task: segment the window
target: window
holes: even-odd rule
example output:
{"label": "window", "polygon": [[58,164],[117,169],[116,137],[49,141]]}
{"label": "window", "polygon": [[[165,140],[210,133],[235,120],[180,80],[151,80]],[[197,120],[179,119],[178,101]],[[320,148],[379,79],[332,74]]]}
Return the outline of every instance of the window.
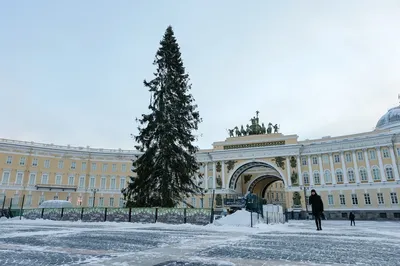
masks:
{"label": "window", "polygon": [[117,165],[116,164],[112,164],[112,172],[116,172],[117,170]]}
{"label": "window", "polygon": [[303,175],[303,180],[304,184],[309,184],[309,176],[307,172],[304,172]]}
{"label": "window", "polygon": [[347,172],[349,182],[355,182],[355,175],[353,169],[348,169]]}
{"label": "window", "polygon": [[11,163],[12,165],[12,156],[8,156],[6,160],[6,164],[10,165]]}
{"label": "window", "polygon": [[45,196],[43,195],[41,195],[39,199],[39,205],[45,201]]}
{"label": "window", "polygon": [[104,163],[102,167],[102,171],[105,172],[109,171],[108,170],[108,164],[106,163]]}
{"label": "window", "polygon": [[345,200],[345,195],[342,194],[339,196],[340,200],[340,204],[342,205],[346,205]]}
{"label": "window", "polygon": [[85,177],[83,176],[81,176],[79,180],[79,188],[84,188],[85,186]]}
{"label": "window", "polygon": [[320,176],[319,172],[314,172],[314,183],[315,185],[319,185],[320,183]]}
{"label": "window", "polygon": [[44,163],[44,168],[50,168],[50,160],[45,160]]}
{"label": "window", "polygon": [[314,165],[318,164],[318,160],[316,156],[313,156],[312,158],[312,162]]}
{"label": "window", "polygon": [[95,177],[93,176],[91,176],[90,179],[89,187],[92,188],[96,187],[95,186]]}
{"label": "window", "polygon": [[58,168],[61,169],[65,168],[64,167],[64,161],[63,160],[59,160],[58,164]]}
{"label": "window", "polygon": [[119,200],[119,207],[124,207],[124,199],[121,197]]}
{"label": "window", "polygon": [[332,183],[332,179],[331,174],[329,170],[325,170],[324,175],[325,183]]}
{"label": "window", "polygon": [[373,167],[372,172],[373,173],[373,177],[374,181],[379,181],[381,179],[379,169],[377,167]]}
{"label": "window", "polygon": [[53,200],[58,200],[59,199],[58,195],[55,195],[53,198]]}
{"label": "window", "polygon": [[101,179],[101,183],[100,188],[102,189],[106,189],[106,177],[102,177]]}
{"label": "window", "polygon": [[365,205],[371,205],[371,202],[369,193],[365,193],[364,196]]}
{"label": "window", "polygon": [[26,162],[26,157],[21,157],[20,160],[19,164],[20,166],[24,166]]}
{"label": "window", "polygon": [[27,195],[26,200],[26,204],[27,206],[31,206],[32,204],[32,195]]}
{"label": "window", "polygon": [[329,156],[325,154],[325,155],[322,156],[323,163],[328,164],[329,162]]}
{"label": "window", "polygon": [[81,168],[82,170],[86,170],[87,168],[87,163],[86,162],[82,162],[81,164]]}
{"label": "window", "polygon": [[191,200],[192,200],[191,206],[192,205],[195,209],[196,207],[196,198],[194,197],[193,196]]}
{"label": "window", "polygon": [[386,166],[385,169],[386,179],[389,180],[394,180],[393,171],[392,166],[388,165],[390,166]]}
{"label": "window", "polygon": [[109,207],[114,207],[114,198],[111,197],[109,200]]}
{"label": "window", "polygon": [[391,199],[391,203],[394,204],[398,204],[398,199],[397,194],[396,192],[392,192],[390,193]]}
{"label": "window", "polygon": [[88,206],[88,207],[92,207],[93,205],[93,197],[89,197]]}
{"label": "window", "polygon": [[359,161],[365,160],[364,159],[363,153],[364,152],[361,151],[357,152],[357,156]]}
{"label": "window", "polygon": [[352,199],[352,204],[354,205],[358,205],[358,201],[357,194],[353,194],[351,195]]}
{"label": "window", "polygon": [[104,205],[104,197],[100,197],[99,200],[98,206],[101,207],[105,206]]}
{"label": "window", "polygon": [[56,185],[61,185],[62,183],[62,175],[56,175]]}
{"label": "window", "polygon": [[334,205],[334,202],[333,195],[328,195],[328,205]]}
{"label": "window", "polygon": [[97,164],[96,163],[92,163],[91,166],[92,171],[96,171],[97,169]]}
{"label": "window", "polygon": [[76,162],[72,161],[74,162],[71,162],[71,169],[74,170],[76,169]]}
{"label": "window", "polygon": [[371,161],[372,160],[376,160],[376,155],[375,150],[370,150],[369,153]]}
{"label": "window", "polygon": [[381,204],[385,204],[384,203],[383,193],[377,193],[378,204],[383,205]]}
{"label": "window", "polygon": [[110,185],[110,189],[115,190],[116,188],[116,179],[117,178],[113,177],[111,179]]}
{"label": "window", "polygon": [[210,209],[212,206],[212,198],[209,198],[208,201],[208,205]]}
{"label": "window", "polygon": [[397,155],[400,156],[400,148],[396,148],[397,152]]}
{"label": "window", "polygon": [[23,174],[22,172],[18,172],[16,177],[16,181],[15,184],[20,185],[22,185],[23,178]]}
{"label": "window", "polygon": [[343,183],[343,174],[341,169],[337,169],[336,172],[336,178],[338,183]]}
{"label": "window", "polygon": [[74,186],[74,176],[69,176],[68,181],[68,185],[72,186],[73,184]]}
{"label": "window", "polygon": [[9,182],[10,173],[8,172],[3,172],[2,180],[2,184],[8,184]]}
{"label": "window", "polygon": [[340,156],[337,154],[335,154],[334,157],[334,162],[336,163],[340,163]]}
{"label": "window", "polygon": [[368,179],[367,173],[366,169],[362,168],[360,168],[359,173],[360,171],[361,181],[367,181]]}
{"label": "window", "polygon": [[301,158],[302,164],[304,166],[308,165],[307,164],[307,159],[304,157]]}
{"label": "window", "polygon": [[383,154],[384,159],[385,158],[389,158],[390,157],[389,152],[390,151],[386,148],[385,148],[382,150]]}
{"label": "window", "polygon": [[36,183],[36,174],[34,173],[30,173],[29,180],[29,185],[35,185]]}
{"label": "window", "polygon": [[351,156],[351,154],[349,153],[347,153],[345,154],[346,162],[351,162],[352,161]]}
{"label": "window", "polygon": [[32,167],[37,167],[38,165],[38,159],[36,158],[35,157],[32,161]]}
{"label": "window", "polygon": [[121,167],[122,172],[126,172],[126,164],[122,164]]}
{"label": "window", "polygon": [[48,174],[44,174],[42,175],[41,184],[48,184]]}
{"label": "window", "polygon": [[20,199],[19,194],[16,193],[16,195],[15,193],[12,199],[12,205],[14,206],[18,206],[19,204],[19,197]]}
{"label": "window", "polygon": [[125,188],[125,184],[126,182],[124,177],[121,177],[120,180],[120,189],[121,189]]}

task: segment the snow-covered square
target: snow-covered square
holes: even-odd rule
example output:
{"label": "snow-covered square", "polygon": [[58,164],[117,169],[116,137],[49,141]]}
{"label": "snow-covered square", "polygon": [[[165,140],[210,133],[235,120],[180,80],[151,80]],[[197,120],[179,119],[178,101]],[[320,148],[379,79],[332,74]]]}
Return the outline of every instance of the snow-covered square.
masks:
{"label": "snow-covered square", "polygon": [[290,221],[289,223],[272,225],[258,224],[252,228],[242,221],[236,225],[222,218],[217,225],[197,226],[187,224],[183,225],[116,223],[107,222],[103,223],[65,222],[60,221],[12,219],[0,221],[0,265],[81,265],[153,265],[162,266],[185,265],[189,266],[204,265],[210,266],[217,265],[339,265],[400,265],[400,224],[393,222],[380,222],[356,221],[356,227],[351,227],[348,221],[323,221],[323,231],[316,231],[314,221]]}

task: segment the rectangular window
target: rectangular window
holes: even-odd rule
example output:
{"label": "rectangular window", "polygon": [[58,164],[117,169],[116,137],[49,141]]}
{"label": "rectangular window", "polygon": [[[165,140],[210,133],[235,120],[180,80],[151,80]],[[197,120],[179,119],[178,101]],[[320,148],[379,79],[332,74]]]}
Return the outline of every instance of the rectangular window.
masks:
{"label": "rectangular window", "polygon": [[58,164],[58,168],[61,169],[65,168],[64,167],[64,161],[63,160],[59,160]]}
{"label": "rectangular window", "polygon": [[398,204],[398,199],[397,194],[396,192],[392,192],[390,193],[391,199],[391,203],[394,204]]}
{"label": "rectangular window", "polygon": [[37,167],[38,165],[38,158],[34,158],[32,161],[32,167]]}
{"label": "rectangular window", "polygon": [[108,164],[106,163],[104,163],[102,169],[103,172],[107,172],[108,170]]}
{"label": "rectangular window", "polygon": [[88,206],[88,207],[92,207],[93,205],[93,197],[89,197]]}
{"label": "rectangular window", "polygon": [[16,178],[16,185],[22,185],[23,179],[23,174],[22,172],[18,172]]}
{"label": "rectangular window", "polygon": [[100,197],[99,200],[98,206],[101,207],[105,206],[104,205],[104,197]]}
{"label": "rectangular window", "polygon": [[364,160],[363,152],[362,151],[358,151],[360,152],[357,152],[358,160],[360,161]]}
{"label": "rectangular window", "polygon": [[87,163],[86,162],[82,162],[81,164],[81,168],[82,170],[86,170],[87,168]]}
{"label": "rectangular window", "polygon": [[97,164],[96,163],[92,163],[91,166],[92,171],[96,171],[97,169]]}
{"label": "rectangular window", "polygon": [[3,172],[2,180],[2,184],[7,184],[8,186],[10,174],[9,172]]}
{"label": "rectangular window", "polygon": [[364,196],[365,205],[371,205],[371,202],[369,193],[365,193]]}
{"label": "rectangular window", "polygon": [[355,175],[353,170],[352,169],[348,169],[348,178],[349,182],[355,182]]}
{"label": "rectangular window", "polygon": [[346,204],[345,201],[345,195],[341,194],[339,197],[340,199],[340,203],[341,205],[345,205]]}
{"label": "rectangular window", "polygon": [[358,201],[357,194],[352,194],[352,204],[354,205],[358,205]]}
{"label": "rectangular window", "polygon": [[114,207],[114,198],[110,198],[109,201],[109,207]]}
{"label": "rectangular window", "polygon": [[6,164],[11,165],[12,163],[12,156],[7,156],[6,163]]}
{"label": "rectangular window", "polygon": [[74,176],[69,176],[68,181],[68,185],[72,186],[73,184],[74,186]]}
{"label": "rectangular window", "polygon": [[44,163],[44,168],[50,168],[50,160],[45,160]]}
{"label": "rectangular window", "polygon": [[119,200],[119,207],[124,207],[124,199],[121,197]]}
{"label": "rectangular window", "polygon": [[26,162],[26,157],[21,157],[20,160],[19,164],[20,166],[24,166]]}
{"label": "rectangular window", "polygon": [[41,184],[48,184],[48,174],[44,174],[42,175]]}
{"label": "rectangular window", "polygon": [[370,159],[371,160],[376,160],[376,155],[375,150],[371,150],[369,151]]}
{"label": "rectangular window", "polygon": [[308,165],[307,164],[307,159],[304,157],[301,158],[302,164],[304,166]]}
{"label": "rectangular window", "polygon": [[212,206],[212,198],[209,198],[208,201],[208,205],[210,209]]}
{"label": "rectangular window", "polygon": [[31,206],[32,204],[32,195],[27,195],[26,200],[26,206]]}
{"label": "rectangular window", "polygon": [[390,151],[386,148],[382,150],[383,154],[383,158],[389,158],[390,157],[389,152]]}
{"label": "rectangular window", "polygon": [[368,179],[366,170],[363,168],[361,170],[360,168],[361,181],[367,181]]}
{"label": "rectangular window", "polygon": [[318,158],[315,156],[313,156],[312,159],[312,163],[315,165],[319,164],[318,163]]}
{"label": "rectangular window", "polygon": [[19,197],[20,199],[19,194],[14,194],[13,198],[12,199],[12,206],[18,206],[19,204]]}
{"label": "rectangular window", "polygon": [[126,172],[126,168],[127,170],[126,164],[122,164],[121,167],[122,172]]}
{"label": "rectangular window", "polygon": [[56,185],[61,185],[62,183],[62,176],[60,175],[56,175]]}
{"label": "rectangular window", "polygon": [[110,189],[115,190],[116,188],[116,179],[117,178],[113,177],[111,179],[110,185]]}
{"label": "rectangular window", "polygon": [[191,203],[194,208],[196,208],[196,198],[194,197],[192,197],[192,203]]}
{"label": "rectangular window", "polygon": [[71,169],[74,170],[76,169],[76,162],[71,162]]}
{"label": "rectangular window", "polygon": [[393,171],[392,167],[391,166],[387,166],[385,169],[386,176],[387,180],[394,180]]}
{"label": "rectangular window", "polygon": [[100,188],[102,189],[106,189],[106,177],[102,177],[101,179],[101,183]]}
{"label": "rectangular window", "polygon": [[32,186],[36,184],[36,174],[34,173],[30,173],[29,181],[29,185],[30,185]]}
{"label": "rectangular window", "polygon": [[121,177],[120,180],[120,189],[126,188],[125,187],[126,179],[123,177]]}
{"label": "rectangular window", "polygon": [[112,172],[116,172],[117,170],[117,165],[116,164],[112,164]]}
{"label": "rectangular window", "polygon": [[90,182],[89,186],[90,188],[94,188],[95,186],[95,177],[93,176],[90,177]]}
{"label": "rectangular window", "polygon": [[85,177],[83,176],[81,176],[79,180],[79,188],[84,188],[85,186]]}
{"label": "rectangular window", "polygon": [[334,162],[336,163],[340,163],[340,156],[337,154],[335,154],[334,157]]}
{"label": "rectangular window", "polygon": [[334,205],[334,202],[333,195],[328,195],[328,205]]}
{"label": "rectangular window", "polygon": [[43,203],[45,200],[45,196],[43,195],[41,195],[39,199],[39,205]]}
{"label": "rectangular window", "polygon": [[345,155],[346,159],[346,162],[351,162],[352,161],[351,156],[351,154],[350,153],[346,153]]}
{"label": "rectangular window", "polygon": [[384,203],[383,193],[377,193],[378,204],[383,205],[381,204],[385,204]]}

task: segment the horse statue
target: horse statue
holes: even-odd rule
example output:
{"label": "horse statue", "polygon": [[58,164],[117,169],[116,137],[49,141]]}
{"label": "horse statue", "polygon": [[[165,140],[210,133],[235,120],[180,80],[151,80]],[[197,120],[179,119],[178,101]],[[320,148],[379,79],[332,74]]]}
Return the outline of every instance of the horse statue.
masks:
{"label": "horse statue", "polygon": [[230,137],[234,137],[234,129],[228,129],[229,135]]}
{"label": "horse statue", "polygon": [[277,124],[276,123],[273,127],[274,129],[274,133],[278,133],[279,128]]}
{"label": "horse statue", "polygon": [[242,135],[240,131],[237,126],[233,129],[235,129],[235,133],[237,137],[241,136]]}
{"label": "horse statue", "polygon": [[266,134],[266,128],[263,122],[261,128],[260,133],[262,134]]}
{"label": "horse statue", "polygon": [[272,123],[269,123],[268,126],[267,130],[267,134],[271,134],[272,132]]}
{"label": "horse statue", "polygon": [[246,130],[244,129],[243,125],[241,125],[241,129],[240,129],[242,136],[246,136],[247,134]]}

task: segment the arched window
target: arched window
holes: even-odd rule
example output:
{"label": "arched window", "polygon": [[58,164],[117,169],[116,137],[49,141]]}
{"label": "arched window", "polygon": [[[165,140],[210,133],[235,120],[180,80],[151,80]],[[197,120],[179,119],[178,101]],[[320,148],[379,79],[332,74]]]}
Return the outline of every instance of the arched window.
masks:
{"label": "arched window", "polygon": [[343,174],[341,169],[337,169],[336,172],[336,179],[338,183],[343,183]]}
{"label": "arched window", "polygon": [[314,172],[313,176],[314,174],[314,183],[315,185],[319,185],[320,183],[320,176],[319,172]]}
{"label": "arched window", "polygon": [[332,183],[332,178],[331,174],[329,170],[325,170],[324,175],[325,183],[330,184],[328,183]]}
{"label": "arched window", "polygon": [[307,172],[304,172],[303,175],[303,179],[304,185],[308,185],[309,183],[309,176]]}
{"label": "arched window", "polygon": [[360,172],[361,181],[368,181],[368,179],[367,172],[365,168],[360,168],[359,172]]}
{"label": "arched window", "polygon": [[381,180],[379,168],[375,166],[372,168],[372,172],[374,181],[378,181]]}
{"label": "arched window", "polygon": [[348,169],[347,172],[349,182],[355,182],[355,175],[353,169]]}
{"label": "arched window", "polygon": [[389,180],[394,180],[393,171],[393,169],[391,165],[387,165],[385,168],[386,179]]}

